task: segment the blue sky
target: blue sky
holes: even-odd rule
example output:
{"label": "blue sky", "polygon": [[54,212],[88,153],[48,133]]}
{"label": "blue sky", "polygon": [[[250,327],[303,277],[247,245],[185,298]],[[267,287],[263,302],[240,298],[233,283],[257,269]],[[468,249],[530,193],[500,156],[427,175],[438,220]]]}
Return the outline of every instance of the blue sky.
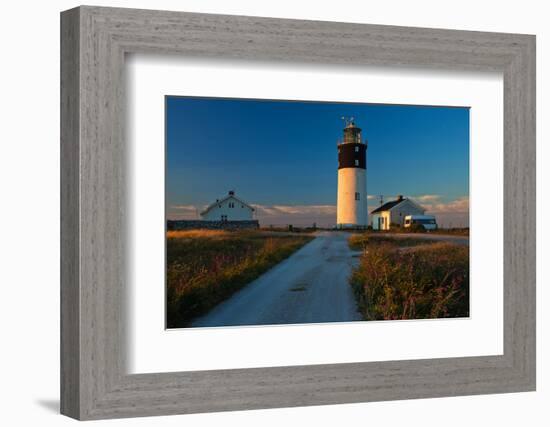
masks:
{"label": "blue sky", "polygon": [[166,190],[168,218],[196,218],[196,212],[231,190],[248,202],[256,206],[261,223],[306,225],[314,221],[323,225],[332,225],[335,221],[335,207],[337,184],[337,140],[341,137],[343,125],[342,116],[353,116],[368,142],[367,161],[367,191],[372,198],[369,203],[373,209],[379,202],[374,196],[383,195],[386,201],[399,194],[413,198],[437,215],[440,222],[456,226],[467,225],[469,185],[469,108],[342,103],[175,97],[166,97]]}

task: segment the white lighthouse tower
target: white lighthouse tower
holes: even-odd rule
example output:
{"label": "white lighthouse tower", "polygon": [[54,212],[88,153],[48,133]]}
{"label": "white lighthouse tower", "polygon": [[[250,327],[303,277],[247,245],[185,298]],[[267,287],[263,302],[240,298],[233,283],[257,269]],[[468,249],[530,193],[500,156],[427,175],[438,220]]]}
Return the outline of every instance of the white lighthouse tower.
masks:
{"label": "white lighthouse tower", "polygon": [[343,140],[339,141],[338,146],[338,180],[337,203],[337,228],[365,228],[368,223],[367,196],[366,187],[366,158],[367,142],[361,140],[361,129],[355,125],[353,118],[344,118],[345,124],[343,131]]}

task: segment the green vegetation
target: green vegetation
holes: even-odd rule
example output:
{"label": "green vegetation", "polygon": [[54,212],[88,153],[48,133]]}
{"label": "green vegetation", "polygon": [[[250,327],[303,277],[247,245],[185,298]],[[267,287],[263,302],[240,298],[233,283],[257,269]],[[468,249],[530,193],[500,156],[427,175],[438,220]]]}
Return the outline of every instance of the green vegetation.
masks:
{"label": "green vegetation", "polygon": [[191,320],[205,313],[266,271],[286,258],[314,237],[306,235],[294,235],[256,231],[191,230],[192,231],[168,231],[167,236],[167,322],[168,328],[183,327],[189,324]]}
{"label": "green vegetation", "polygon": [[382,245],[386,244],[395,247],[410,247],[420,245],[426,245],[433,244],[434,242],[426,239],[413,237],[397,237],[385,235],[384,233],[362,233],[360,234],[354,234],[350,237],[349,242],[350,247],[354,250],[365,250],[370,247]]}
{"label": "green vegetation", "polygon": [[279,226],[275,226],[261,227],[260,230],[265,232],[294,233],[313,233],[320,229],[316,225],[309,227],[299,227],[291,225],[284,226],[286,227]]}
{"label": "green vegetation", "polygon": [[439,228],[435,230],[430,231],[430,233],[441,234],[451,235],[468,236],[470,235],[470,231],[469,227],[460,228],[456,227],[457,228]]}
{"label": "green vegetation", "polygon": [[411,319],[465,317],[469,315],[469,247],[440,242],[436,243],[423,241],[419,243],[421,239],[391,238],[378,239],[371,236],[354,235],[350,239],[350,245],[355,248],[359,244],[364,249],[358,266],[353,271],[350,282],[357,300],[359,309],[365,320]]}
{"label": "green vegetation", "polygon": [[420,224],[414,224],[409,227],[402,227],[397,224],[391,226],[391,229],[387,231],[378,231],[384,233],[403,233],[407,234],[412,233],[442,234],[447,235],[452,235],[469,236],[469,227],[457,228],[459,227],[447,228],[443,228],[439,227],[433,230],[427,230]]}

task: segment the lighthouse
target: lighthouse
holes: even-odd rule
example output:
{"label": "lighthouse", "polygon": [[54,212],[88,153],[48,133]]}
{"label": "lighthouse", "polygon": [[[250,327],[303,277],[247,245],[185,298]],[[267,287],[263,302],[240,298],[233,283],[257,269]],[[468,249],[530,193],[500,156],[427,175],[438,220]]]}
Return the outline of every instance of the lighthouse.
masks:
{"label": "lighthouse", "polygon": [[361,132],[361,128],[357,127],[353,118],[343,118],[345,123],[343,131],[343,139],[338,142],[338,179],[337,202],[337,228],[365,228],[368,223],[367,196],[366,187],[366,159],[367,141],[362,142]]}

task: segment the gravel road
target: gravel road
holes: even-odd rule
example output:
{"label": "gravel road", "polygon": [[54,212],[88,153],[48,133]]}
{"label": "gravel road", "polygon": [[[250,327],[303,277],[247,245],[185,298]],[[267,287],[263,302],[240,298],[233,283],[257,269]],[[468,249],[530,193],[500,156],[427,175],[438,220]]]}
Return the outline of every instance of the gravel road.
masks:
{"label": "gravel road", "polygon": [[361,320],[348,280],[353,265],[358,262],[358,253],[350,250],[347,243],[349,233],[339,232],[318,232],[317,237],[285,260],[255,280],[204,316],[197,319],[192,323],[192,327],[313,323],[352,321]]}

